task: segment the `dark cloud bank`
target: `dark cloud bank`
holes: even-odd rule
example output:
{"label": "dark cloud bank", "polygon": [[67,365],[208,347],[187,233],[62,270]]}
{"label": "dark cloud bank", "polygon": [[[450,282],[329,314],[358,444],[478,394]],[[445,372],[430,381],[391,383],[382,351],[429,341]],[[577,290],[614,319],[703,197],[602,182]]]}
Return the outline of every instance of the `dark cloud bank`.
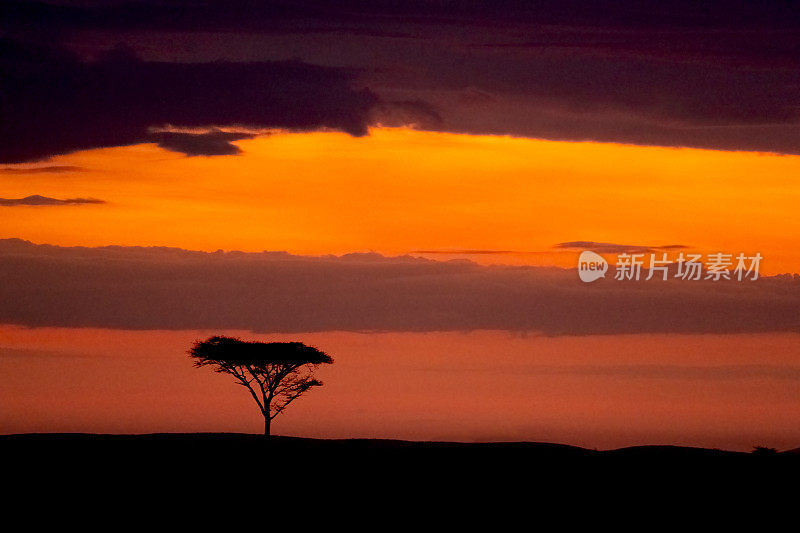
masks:
{"label": "dark cloud bank", "polygon": [[237,126],[243,128],[283,128],[299,130],[330,128],[358,135],[366,134],[367,116],[376,98],[369,90],[354,91],[350,86],[350,75],[345,71],[307,64],[300,61],[237,63],[224,62],[183,64],[141,61],[127,49],[116,49],[95,61],[85,62],[62,50],[24,45],[4,39],[0,44],[0,68],[3,74],[0,107],[3,120],[0,124],[0,162],[11,163],[29,161],[76,150],[150,142],[191,154],[219,155],[237,152],[230,141],[246,138],[248,134],[224,133],[214,129],[206,135],[179,133],[153,133],[151,128],[172,125],[201,128],[217,125]]}
{"label": "dark cloud bank", "polygon": [[233,252],[204,253],[168,248],[63,248],[10,239],[0,241],[0,322],[36,326],[98,327],[142,329],[248,329],[261,332],[302,332],[336,330],[367,331],[461,331],[485,329],[537,332],[549,335],[576,335],[636,333],[709,333],[800,332],[800,277],[786,275],[745,282],[692,282],[685,281],[617,282],[605,279],[591,284],[580,283],[575,271],[554,268],[481,266],[465,261],[442,262],[410,257],[385,257],[375,254],[352,254],[339,257],[302,257],[280,252],[249,253]]}
{"label": "dark cloud bank", "polygon": [[[568,140],[585,140],[800,154],[800,12],[794,2],[711,1],[617,2],[546,1],[536,2],[336,2],[320,0],[288,2],[144,1],[132,2],[7,2],[0,17],[3,122],[0,131],[0,162],[26,161],[79,149],[152,141],[166,148],[194,155],[237,154],[234,141],[252,133],[212,132],[207,139],[186,134],[148,135],[152,126],[335,129],[362,136],[370,124],[414,124],[424,129]],[[121,43],[129,52],[108,52]]]}

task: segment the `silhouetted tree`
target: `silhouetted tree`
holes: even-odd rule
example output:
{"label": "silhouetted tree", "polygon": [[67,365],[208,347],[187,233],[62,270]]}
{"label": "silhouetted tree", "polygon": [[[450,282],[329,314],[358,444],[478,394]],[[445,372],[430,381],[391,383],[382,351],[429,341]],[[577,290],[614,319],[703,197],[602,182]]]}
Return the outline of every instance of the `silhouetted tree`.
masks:
{"label": "silhouetted tree", "polygon": [[332,358],[324,352],[299,342],[268,342],[244,341],[237,338],[221,336],[215,336],[203,341],[196,341],[188,353],[194,360],[196,367],[211,366],[215,372],[229,374],[235,377],[238,383],[247,388],[258,405],[264,418],[264,435],[270,435],[271,420],[284,411],[289,404],[312,387],[321,386],[322,382],[314,378],[314,372],[319,365],[333,363]]}

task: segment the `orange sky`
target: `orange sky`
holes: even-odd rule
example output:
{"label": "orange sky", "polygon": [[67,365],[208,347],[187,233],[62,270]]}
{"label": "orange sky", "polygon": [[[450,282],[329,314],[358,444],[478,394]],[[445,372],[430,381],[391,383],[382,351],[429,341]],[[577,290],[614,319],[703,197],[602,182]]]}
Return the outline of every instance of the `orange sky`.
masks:
{"label": "orange sky", "polygon": [[581,240],[640,245],[687,244],[701,251],[762,253],[762,273],[800,272],[800,253],[795,246],[800,229],[800,182],[800,156],[548,141],[496,136],[473,136],[378,127],[363,139],[336,132],[276,134],[238,142],[244,153],[238,156],[188,157],[145,145],[95,150],[58,157],[40,165],[7,165],[5,169],[68,164],[85,168],[81,172],[2,174],[4,198],[18,198],[34,194],[60,198],[95,197],[109,202],[104,205],[0,208],[0,237],[18,237],[41,243],[68,245],[161,245],[195,249],[282,250],[311,255],[372,250],[387,254],[401,254],[419,250],[508,250],[525,253],[469,256],[480,262],[575,265],[575,253],[553,253],[551,246],[559,242]]}
{"label": "orange sky", "polygon": [[[511,250],[519,253],[464,256],[483,263],[575,265],[576,252],[554,252],[556,243],[581,240],[639,245],[685,244],[701,251],[762,253],[762,273],[800,272],[800,210],[800,156],[549,141],[378,128],[362,139],[334,132],[280,133],[238,142],[242,156],[188,157],[146,145],[95,150],[57,157],[46,163],[4,166],[7,170],[59,165],[82,167],[79,172],[2,172],[3,197],[100,198],[107,204],[45,207],[0,207],[0,237],[61,245],[157,245],[199,250],[279,250],[313,255],[371,250],[386,254],[404,254],[419,250]],[[321,376],[328,382],[276,421],[275,432],[300,436],[480,440],[542,440],[597,447],[660,443],[747,449],[754,445],[796,447],[800,442],[797,334],[726,335],[629,335],[573,337],[521,337],[502,332],[469,333],[322,333],[264,337],[306,341],[330,352],[338,361]],[[193,369],[184,352],[193,340],[220,331],[128,331],[0,326],[1,432],[52,431],[142,432],[163,431],[259,431],[258,413],[246,395],[223,376]]]}
{"label": "orange sky", "polygon": [[[204,0],[178,11],[174,1],[121,2],[46,0],[12,8],[1,39],[0,167],[0,434],[31,432],[262,432],[263,422],[251,397],[228,377],[194,367],[186,352],[193,342],[215,335],[315,344],[337,361],[319,370],[325,385],[293,404],[271,426],[278,435],[332,438],[362,437],[472,441],[545,441],[603,449],[643,444],[675,444],[750,451],[754,445],[800,450],[800,21],[787,3],[743,2],[626,2],[504,2],[501,7],[481,2],[308,2],[262,9],[258,2]],[[601,251],[609,266],[590,254],[583,273],[576,268],[583,250]],[[700,255],[701,272],[684,270],[686,254]],[[624,268],[616,253],[643,253]]]}
{"label": "orange sky", "polygon": [[[332,353],[336,362],[320,371],[326,386],[311,392],[273,422],[276,434],[322,437],[371,437],[460,440],[540,440],[603,448],[652,443],[691,445],[746,450],[757,444],[789,449],[800,443],[799,335],[795,334],[721,335],[638,335],[567,337],[518,336],[503,332],[486,331],[470,333],[400,333],[368,334],[332,332],[310,334],[257,336],[246,332],[227,332],[251,338],[304,341]],[[3,409],[0,413],[0,433],[39,431],[131,432],[214,431],[257,432],[261,427],[260,414],[249,396],[227,376],[194,367],[185,352],[193,341],[218,331],[127,331],[55,328],[32,329],[0,326],[0,373],[3,377]]]}

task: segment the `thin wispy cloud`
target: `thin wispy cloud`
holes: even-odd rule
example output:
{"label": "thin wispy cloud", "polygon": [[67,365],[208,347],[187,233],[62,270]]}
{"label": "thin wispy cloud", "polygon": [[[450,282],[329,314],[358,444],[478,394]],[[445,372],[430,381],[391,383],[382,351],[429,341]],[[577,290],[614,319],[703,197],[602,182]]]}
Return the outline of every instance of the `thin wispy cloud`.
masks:
{"label": "thin wispy cloud", "polygon": [[184,153],[188,156],[201,156],[234,155],[241,153],[240,148],[233,143],[234,141],[253,138],[257,134],[246,132],[229,132],[212,129],[211,131],[200,133],[166,131],[154,133],[158,146],[172,151]]}
{"label": "thin wispy cloud", "polygon": [[408,253],[421,254],[441,254],[448,255],[446,254],[459,255],[476,255],[509,254],[524,253],[508,250],[499,250],[477,249],[455,249],[451,250],[414,250]]}
{"label": "thin wispy cloud", "polygon": [[689,246],[681,244],[657,245],[636,245],[587,241],[572,241],[555,244],[553,248],[568,250],[590,250],[599,253],[617,254],[622,253],[644,253],[658,251],[664,251],[689,248]]}
{"label": "thin wispy cloud", "polygon": [[103,200],[92,198],[78,198],[58,199],[37,195],[32,195],[23,198],[15,199],[10,199],[0,198],[0,206],[10,207],[21,206],[57,206],[70,205],[93,204],[102,204],[107,203]]}
{"label": "thin wispy cloud", "polygon": [[0,168],[0,173],[15,174],[28,174],[51,173],[60,173],[81,172],[86,170],[80,166],[62,165],[51,165],[48,166],[21,168],[10,167]]}

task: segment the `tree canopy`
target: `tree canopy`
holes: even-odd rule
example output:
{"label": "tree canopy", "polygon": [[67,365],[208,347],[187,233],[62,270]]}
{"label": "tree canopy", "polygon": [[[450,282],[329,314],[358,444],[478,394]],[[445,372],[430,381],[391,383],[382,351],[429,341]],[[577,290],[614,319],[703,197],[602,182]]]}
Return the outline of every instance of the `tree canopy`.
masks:
{"label": "tree canopy", "polygon": [[333,360],[328,354],[314,347],[298,342],[272,342],[246,341],[234,337],[214,336],[202,341],[196,341],[188,352],[196,367],[211,366],[215,372],[230,374],[236,379],[237,383],[247,388],[260,409],[265,421],[265,434],[269,435],[271,421],[293,401],[310,389],[323,384],[314,377],[315,369],[322,364],[332,364]]}

